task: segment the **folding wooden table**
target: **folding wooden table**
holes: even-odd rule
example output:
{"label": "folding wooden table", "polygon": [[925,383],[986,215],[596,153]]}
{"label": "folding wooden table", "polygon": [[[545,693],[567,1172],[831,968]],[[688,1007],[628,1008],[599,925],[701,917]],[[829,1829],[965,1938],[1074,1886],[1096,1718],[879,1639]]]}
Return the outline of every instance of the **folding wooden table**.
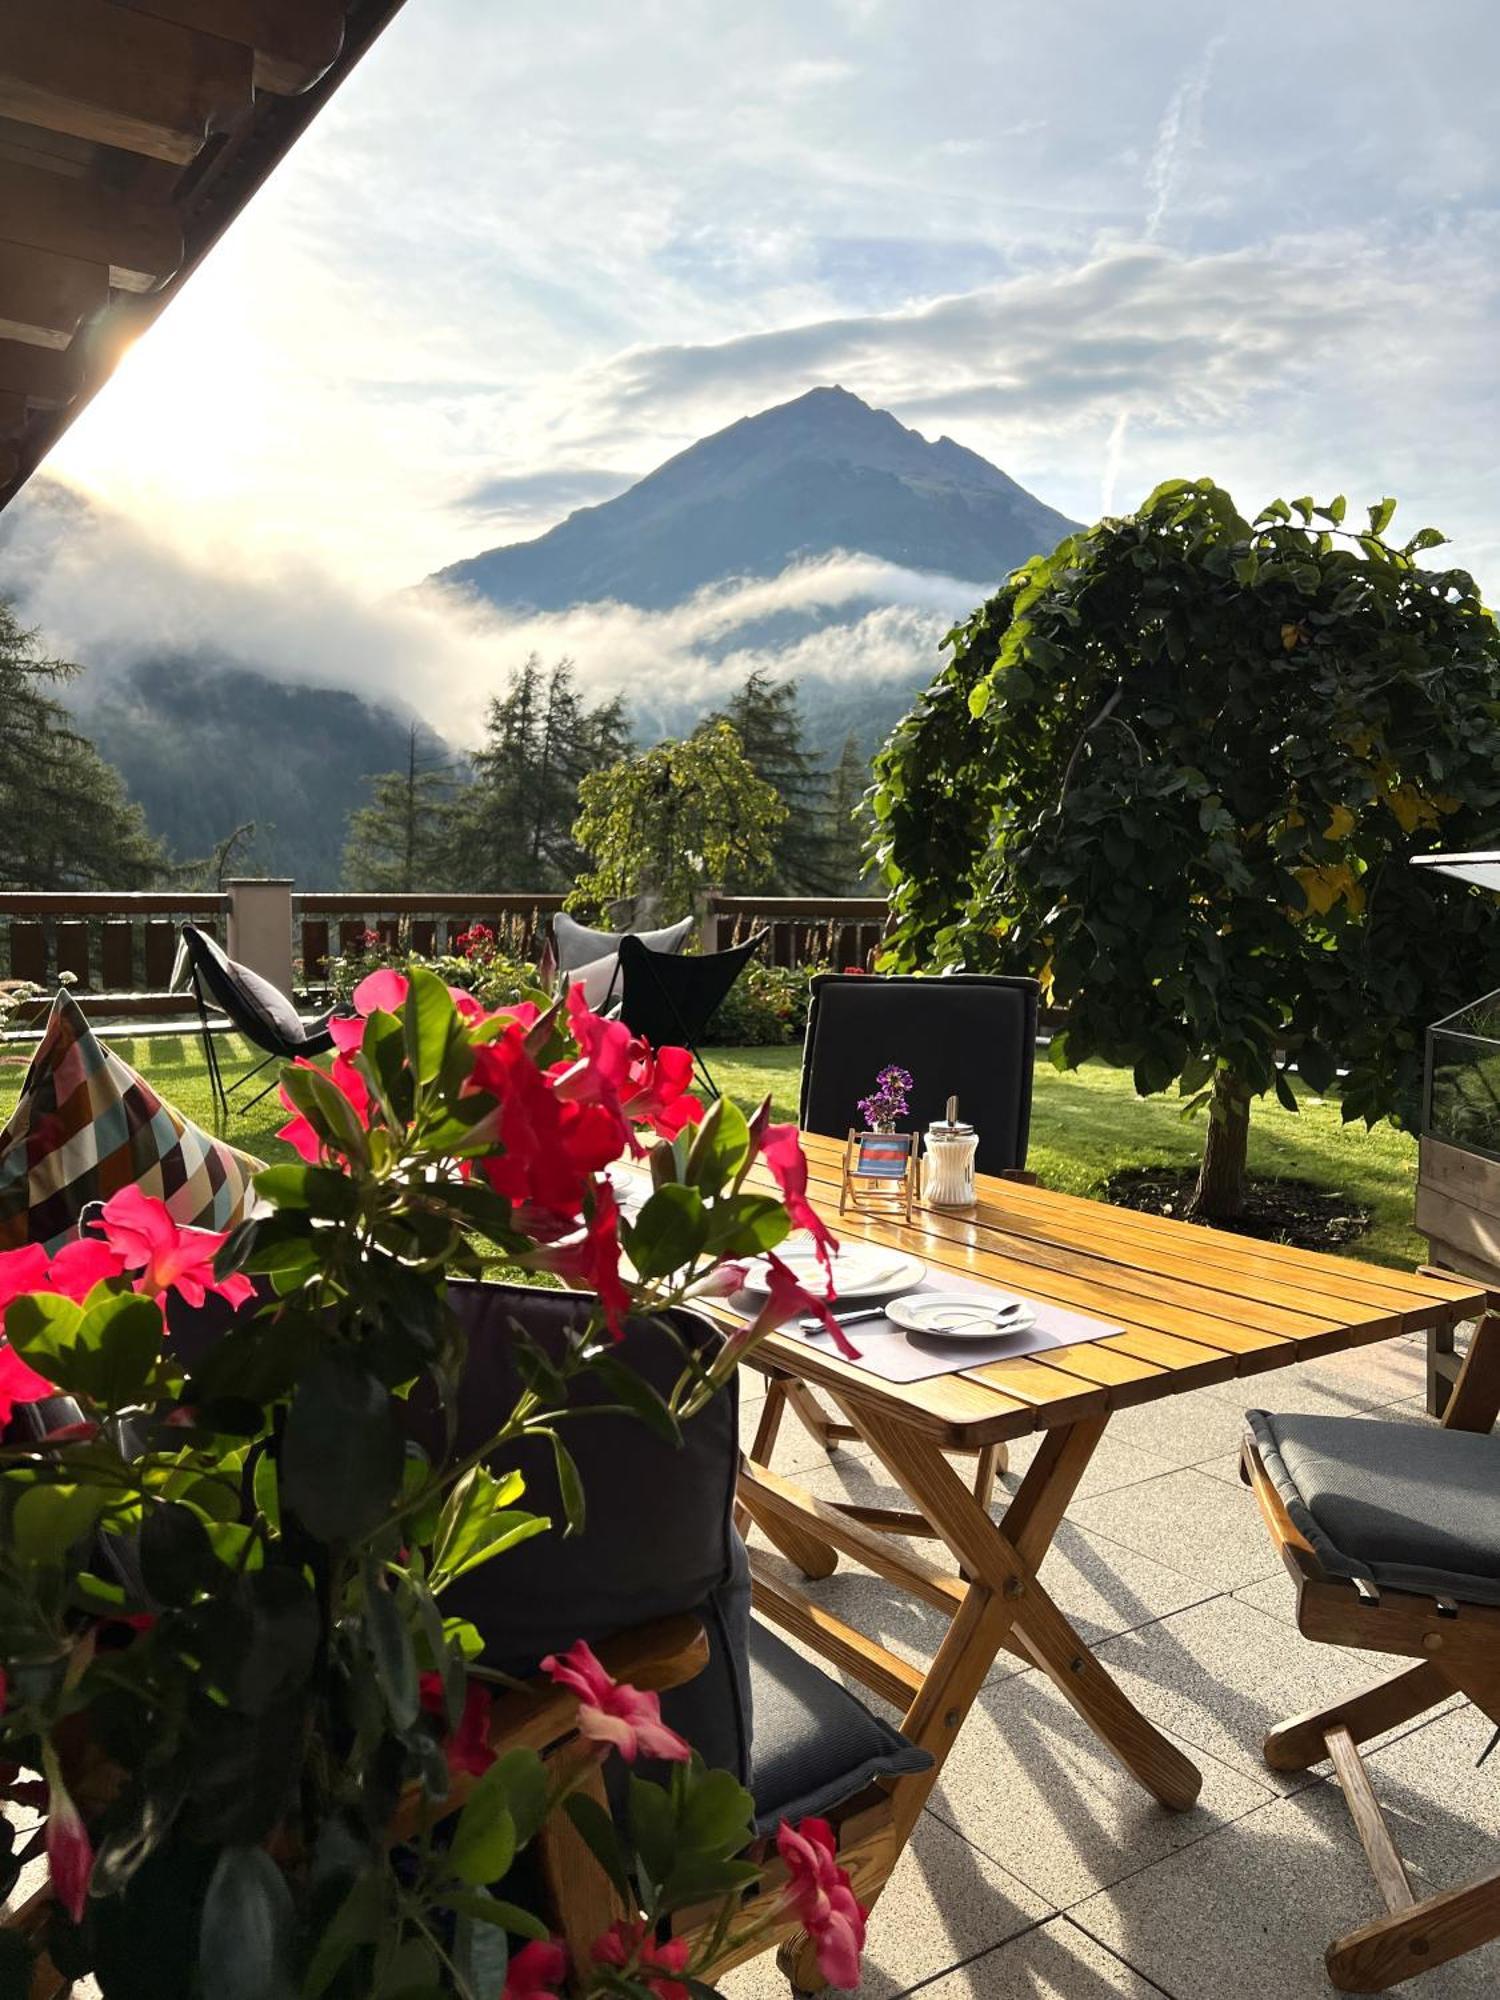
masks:
{"label": "folding wooden table", "polygon": [[[931,1267],[1097,1316],[1122,1330],[1094,1341],[907,1384],[891,1383],[785,1333],[772,1337],[754,1359],[771,1378],[764,1416],[741,1472],[742,1511],[809,1579],[831,1574],[841,1552],[947,1615],[949,1629],[925,1672],[839,1619],[752,1550],[755,1599],[760,1611],[904,1712],[906,1733],[935,1756],[929,1787],[1001,1649],[1041,1667],[1138,1781],[1168,1809],[1186,1810],[1200,1792],[1201,1773],[1125,1696],[1046,1591],[1043,1563],[1066,1509],[1114,1411],[1411,1332],[1449,1329],[1487,1312],[1487,1292],[1465,1281],[1393,1270],[1138,1213],[986,1176],[972,1216],[920,1210],[911,1225],[837,1214],[841,1144],[808,1134],[812,1200],[843,1238],[865,1237],[918,1253]],[[906,1510],[823,1502],[769,1469],[778,1423],[791,1408],[828,1436],[864,1439],[911,1503]],[[950,1452],[992,1453],[1036,1430],[1045,1435],[998,1525],[987,1511],[988,1477],[973,1486],[948,1462]],[[926,1560],[911,1543],[922,1536],[940,1539],[957,1560],[959,1575]],[[913,1822],[926,1794],[909,1786],[904,1808]],[[812,1389],[835,1404],[843,1419],[829,1421]]]}

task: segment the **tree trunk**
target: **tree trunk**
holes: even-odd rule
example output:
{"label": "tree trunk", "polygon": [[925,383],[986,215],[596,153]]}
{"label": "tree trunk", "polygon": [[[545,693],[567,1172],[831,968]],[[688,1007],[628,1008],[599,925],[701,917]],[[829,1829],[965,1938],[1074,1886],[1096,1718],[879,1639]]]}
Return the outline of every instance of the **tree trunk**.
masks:
{"label": "tree trunk", "polygon": [[1239,1214],[1243,1205],[1251,1098],[1244,1084],[1230,1072],[1220,1071],[1216,1075],[1204,1150],[1198,1181],[1187,1212],[1190,1217],[1207,1221],[1230,1220]]}

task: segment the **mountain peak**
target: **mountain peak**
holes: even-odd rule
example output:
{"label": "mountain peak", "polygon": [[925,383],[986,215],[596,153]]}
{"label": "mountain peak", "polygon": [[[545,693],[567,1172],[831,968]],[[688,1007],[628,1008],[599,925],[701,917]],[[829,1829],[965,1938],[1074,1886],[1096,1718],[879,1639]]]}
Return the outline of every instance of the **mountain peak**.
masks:
{"label": "mountain peak", "polygon": [[842,551],[989,585],[1032,554],[1052,547],[1076,525],[1039,501],[986,459],[946,438],[934,443],[835,383],[740,419],[683,450],[615,499],[574,514],[534,541],[497,548],[438,573],[440,581],[469,589],[493,603],[547,610],[608,598],[649,608],[678,603],[704,586],[734,577],[775,575],[791,564]]}

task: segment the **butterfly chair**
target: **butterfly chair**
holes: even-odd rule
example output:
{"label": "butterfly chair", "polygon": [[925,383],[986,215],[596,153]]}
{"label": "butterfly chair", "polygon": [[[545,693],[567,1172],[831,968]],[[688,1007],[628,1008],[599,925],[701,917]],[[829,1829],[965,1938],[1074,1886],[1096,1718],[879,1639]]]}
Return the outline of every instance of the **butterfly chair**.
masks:
{"label": "butterfly chair", "polygon": [[1241,1468],[1298,1591],[1297,1624],[1306,1637],[1330,1644],[1410,1657],[1417,1663],[1359,1696],[1284,1723],[1265,1740],[1264,1757],[1273,1770],[1300,1771],[1330,1757],[1385,1905],[1385,1914],[1334,1940],[1326,1954],[1329,1977],[1341,1992],[1377,1993],[1500,1937],[1500,1864],[1458,1887],[1419,1896],[1374,1794],[1358,1745],[1461,1694],[1500,1726],[1500,1437],[1492,1431],[1500,1405],[1500,1315],[1491,1312],[1478,1325],[1441,1429],[1387,1421],[1249,1412]]}
{"label": "butterfly chair", "polygon": [[[945,1116],[947,1099],[956,1094],[961,1116],[977,1128],[976,1170],[1009,1179],[1035,1180],[1026,1170],[1037,1030],[1038,986],[1031,978],[959,974],[936,977],[825,974],[813,979],[801,1076],[799,1124],[803,1130],[842,1139],[860,1123],[858,1105],[886,1063],[899,1062],[913,1073],[909,1120],[916,1131]],[[832,1420],[806,1385],[772,1376],[753,1457],[766,1463],[787,1408],[826,1449],[858,1436],[852,1427]],[[1007,1468],[1004,1446],[990,1446],[978,1453],[974,1491],[987,1501],[995,1476]],[[911,1517],[892,1515],[887,1525],[894,1528]]]}
{"label": "butterfly chair", "polygon": [[[272,1064],[322,1054],[334,1046],[327,1024],[332,1012],[305,1024],[292,1001],[268,980],[227,956],[212,937],[190,923],[181,925],[181,948],[198,1010],[205,1057],[215,1104],[220,1120],[227,1123],[233,1097]],[[262,1059],[226,1088],[211,1032],[208,1011],[212,1003],[253,1046],[265,1052]],[[274,1079],[238,1109],[246,1113],[275,1087]]]}
{"label": "butterfly chair", "polygon": [[[524,1678],[540,1658],[585,1637],[616,1676],[662,1692],[662,1716],[714,1765],[733,1771],[755,1799],[745,1852],[761,1869],[738,1913],[737,1933],[764,1916],[774,1927],[750,1949],[725,1953],[707,1970],[710,1981],[742,1959],[776,1946],[795,1990],[812,1992],[824,1983],[795,1918],[778,1910],[785,1874],[773,1841],[779,1820],[817,1815],[829,1821],[861,1905],[873,1903],[893,1868],[935,1776],[934,1761],[751,1615],[748,1564],[732,1515],[739,1454],[736,1385],[732,1384],[671,1443],[631,1415],[609,1411],[563,1427],[588,1503],[581,1532],[540,1536],[454,1583],[444,1596],[444,1613],[472,1620],[485,1641],[484,1664]],[[514,1360],[519,1335],[556,1357],[589,1314],[591,1302],[557,1291],[462,1282],[449,1294],[470,1338],[458,1408],[456,1452],[474,1451],[512,1407],[524,1383]],[[532,1887],[546,1919],[586,1964],[589,1945],[622,1913],[607,1877],[564,1816],[540,1836]],[[558,1761],[577,1758],[575,1698],[547,1683],[495,1701],[489,1742],[500,1753],[524,1745]],[[677,1382],[686,1350],[701,1354],[720,1334],[696,1314],[680,1311],[627,1324],[615,1355],[663,1395]],[[562,1521],[564,1510],[551,1447],[536,1438],[506,1446],[493,1462],[524,1473],[528,1507]],[[172,1338],[189,1366],[228,1322],[212,1300],[202,1322],[174,1313]],[[409,1432],[430,1447],[442,1441],[444,1419],[421,1384],[409,1405]],[[7,1919],[38,1938],[46,1924],[46,1886]],[[711,1921],[701,1908],[673,1915],[671,1933],[699,1944]],[[587,1376],[573,1386],[578,1408],[613,1403],[608,1387]],[[45,1960],[29,2000],[56,2000],[68,1987]],[[610,1802],[592,1755],[584,1783],[601,1806]],[[416,1799],[399,1809],[392,1836],[417,1820]],[[456,1804],[473,1780],[457,1780]]]}
{"label": "butterfly chair", "polygon": [[[597,930],[578,922],[562,910],[552,916],[538,970],[538,983],[549,987],[555,980],[604,970],[606,985],[613,983],[613,971],[622,938],[629,933]],[[675,955],[683,951],[695,927],[692,914],[668,927],[635,933],[651,949]]]}
{"label": "butterfly chair", "polygon": [[716,1097],[721,1094],[698,1046],[711,1019],[768,933],[763,931],[724,951],[682,957],[652,949],[642,938],[627,933],[619,942],[620,1018],[634,1035],[644,1037],[654,1047],[666,1044],[684,1045],[692,1052],[696,1068],[709,1092]]}

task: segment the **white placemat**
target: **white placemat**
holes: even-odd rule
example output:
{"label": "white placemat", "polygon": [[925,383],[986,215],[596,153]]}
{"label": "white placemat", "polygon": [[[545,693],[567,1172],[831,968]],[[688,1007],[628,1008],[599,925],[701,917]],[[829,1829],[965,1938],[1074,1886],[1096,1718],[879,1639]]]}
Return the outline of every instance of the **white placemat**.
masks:
{"label": "white placemat", "polygon": [[[1121,1327],[1026,1297],[1035,1319],[1021,1330],[982,1339],[953,1340],[909,1333],[883,1316],[860,1321],[845,1329],[845,1336],[860,1353],[854,1365],[891,1382],[912,1382],[965,1371],[992,1362],[1107,1338],[1122,1331]],[[941,1270],[931,1271],[914,1292],[960,1292],[982,1297],[1025,1297]],[[822,1353],[839,1354],[827,1331],[805,1334],[794,1320],[777,1331]],[[760,1302],[753,1294],[741,1293],[728,1302],[733,1310],[745,1318],[752,1318]]]}

